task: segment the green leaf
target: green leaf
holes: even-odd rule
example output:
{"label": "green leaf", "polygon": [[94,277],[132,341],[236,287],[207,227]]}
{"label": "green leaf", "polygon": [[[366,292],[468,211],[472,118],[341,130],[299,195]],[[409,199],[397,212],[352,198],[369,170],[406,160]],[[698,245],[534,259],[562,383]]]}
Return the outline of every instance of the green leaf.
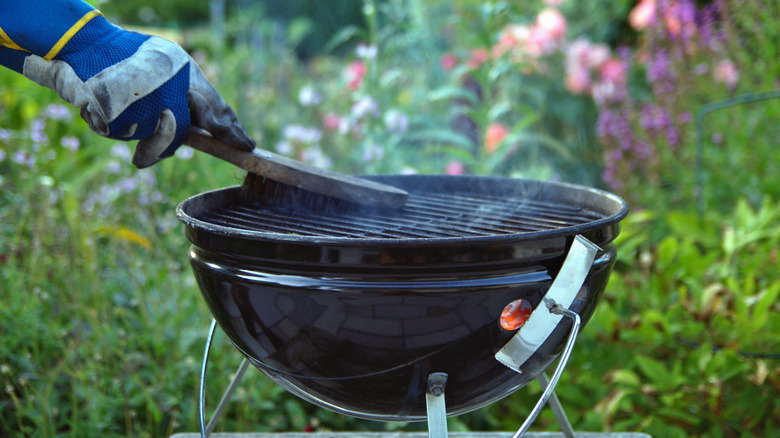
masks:
{"label": "green leaf", "polygon": [[670,374],[664,364],[659,361],[643,355],[639,355],[635,358],[635,362],[643,374],[660,388],[664,388],[668,386],[670,378]]}
{"label": "green leaf", "polygon": [[359,27],[354,25],[350,25],[344,27],[331,38],[323,48],[323,53],[331,53],[342,45],[354,38],[360,37],[365,32]]}
{"label": "green leaf", "polygon": [[473,146],[471,140],[467,137],[454,131],[447,129],[427,129],[429,130],[417,131],[406,136],[407,140],[429,143],[438,143],[458,146],[467,149],[471,149]]}
{"label": "green leaf", "polygon": [[428,93],[428,100],[431,102],[437,102],[441,101],[452,102],[459,100],[465,100],[468,104],[473,106],[479,104],[479,98],[471,91],[463,87],[452,85],[454,86],[446,86],[438,88]]}

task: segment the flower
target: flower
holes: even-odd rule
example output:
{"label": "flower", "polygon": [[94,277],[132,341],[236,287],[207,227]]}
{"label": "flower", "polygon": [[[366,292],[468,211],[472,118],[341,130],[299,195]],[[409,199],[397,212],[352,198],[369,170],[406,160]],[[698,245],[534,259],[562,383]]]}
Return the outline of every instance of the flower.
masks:
{"label": "flower", "polygon": [[365,63],[361,60],[357,60],[349,63],[346,68],[345,72],[345,76],[347,81],[348,89],[354,90],[358,89],[361,85],[367,73],[367,68]]}
{"label": "flower", "polygon": [[283,133],[285,139],[291,142],[306,144],[316,144],[321,140],[322,136],[321,131],[315,128],[311,128],[300,125],[294,124],[285,126]]}
{"label": "flower", "polygon": [[451,161],[446,165],[445,172],[448,175],[462,175],[465,171],[465,167],[462,162],[456,161]]}
{"label": "flower", "polygon": [[63,121],[69,121],[71,118],[71,114],[70,110],[67,106],[60,104],[49,104],[43,109],[42,115],[46,118],[54,120]]}
{"label": "flower", "polygon": [[192,159],[194,155],[194,151],[192,148],[188,147],[181,147],[176,150],[176,155],[179,159],[186,160]]}
{"label": "flower", "polygon": [[334,131],[339,128],[341,122],[341,118],[337,114],[329,113],[324,116],[322,122],[324,128],[328,131]]}
{"label": "flower", "polygon": [[378,50],[376,45],[371,45],[371,46],[361,43],[356,48],[356,55],[361,58],[368,59],[372,59],[376,58]]}
{"label": "flower", "polygon": [[384,121],[386,126],[391,133],[402,135],[408,130],[409,120],[408,116],[404,113],[398,110],[392,109],[386,112],[384,116]]}
{"label": "flower", "polygon": [[439,63],[442,69],[446,70],[450,70],[454,68],[457,64],[457,57],[452,53],[446,53],[440,57]]}
{"label": "flower", "polygon": [[132,155],[130,150],[128,146],[124,143],[116,143],[112,146],[111,153],[110,151],[111,156],[119,159],[122,161],[129,161]]}
{"label": "flower", "polygon": [[730,88],[734,88],[739,79],[739,73],[732,61],[729,59],[725,59],[718,62],[715,66],[713,74],[715,79],[719,82],[726,84]]}
{"label": "flower", "polygon": [[478,48],[471,51],[471,57],[466,64],[471,68],[476,69],[480,68],[483,63],[488,60],[488,51],[483,48]]}
{"label": "flower", "polygon": [[587,69],[581,68],[574,68],[572,69],[567,69],[565,80],[565,86],[572,94],[582,94],[588,91],[591,85],[590,76]]}
{"label": "flower", "polygon": [[315,106],[322,101],[322,95],[315,90],[312,86],[308,85],[302,88],[299,92],[298,99],[300,104],[305,107]]}
{"label": "flower", "polygon": [[560,43],[565,37],[567,29],[567,23],[565,18],[558,9],[548,8],[539,13],[536,18],[536,28],[542,31],[553,40]]}
{"label": "flower", "polygon": [[649,28],[655,22],[656,6],[656,0],[640,0],[640,2],[633,8],[629,14],[629,23],[635,30],[641,30]]}
{"label": "flower", "polygon": [[491,154],[495,153],[498,148],[510,132],[506,126],[497,122],[493,122],[487,128],[484,141],[484,147],[487,153]]}
{"label": "flower", "polygon": [[80,147],[80,142],[78,138],[71,136],[64,136],[61,140],[61,144],[64,148],[68,149],[73,152],[77,151]]}
{"label": "flower", "polygon": [[371,115],[378,116],[379,111],[378,106],[375,100],[370,97],[363,97],[352,106],[351,111],[351,115],[356,119],[361,119],[367,115]]}

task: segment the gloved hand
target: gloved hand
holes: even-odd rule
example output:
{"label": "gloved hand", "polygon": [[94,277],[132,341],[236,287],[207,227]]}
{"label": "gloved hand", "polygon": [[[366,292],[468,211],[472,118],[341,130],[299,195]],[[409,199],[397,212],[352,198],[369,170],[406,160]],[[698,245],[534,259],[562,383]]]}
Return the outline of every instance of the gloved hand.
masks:
{"label": "gloved hand", "polygon": [[[139,168],[148,167],[173,154],[185,138],[191,124],[204,129],[228,145],[243,150],[252,150],[255,144],[238,121],[235,114],[205,77],[191,57],[175,43],[161,38],[124,30],[112,25],[97,12],[78,0],[48,1],[65,5],[75,9],[90,8],[70,30],[79,29],[68,39],[67,32],[48,53],[26,53],[20,70],[26,77],[57,92],[60,97],[81,109],[81,115],[93,131],[107,137],[123,140],[139,139],[132,162]],[[19,49],[29,52],[28,48],[18,44]],[[7,47],[9,39],[1,42]],[[58,48],[54,56],[49,55]]]}

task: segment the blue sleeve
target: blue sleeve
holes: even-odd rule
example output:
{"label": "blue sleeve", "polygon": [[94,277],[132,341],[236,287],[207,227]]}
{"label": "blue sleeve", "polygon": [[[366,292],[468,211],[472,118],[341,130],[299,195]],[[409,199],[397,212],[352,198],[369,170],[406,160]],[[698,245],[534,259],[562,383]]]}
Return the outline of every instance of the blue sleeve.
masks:
{"label": "blue sleeve", "polygon": [[31,53],[25,51],[12,49],[4,46],[0,46],[0,64],[13,70],[19,73],[23,72],[24,59]]}
{"label": "blue sleeve", "polygon": [[15,52],[28,52],[52,60],[58,53],[79,30],[100,13],[88,4],[80,0],[27,0],[23,1],[3,0],[0,4],[0,58],[0,64],[19,71],[19,63],[25,57]]}

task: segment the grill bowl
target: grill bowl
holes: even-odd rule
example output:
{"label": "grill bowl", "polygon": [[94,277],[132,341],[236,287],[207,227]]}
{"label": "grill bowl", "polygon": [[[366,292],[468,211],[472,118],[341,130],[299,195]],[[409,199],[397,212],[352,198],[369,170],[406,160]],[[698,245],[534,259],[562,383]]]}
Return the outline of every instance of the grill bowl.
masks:
{"label": "grill bowl", "polygon": [[287,390],[317,405],[349,415],[368,419],[413,421],[426,419],[425,385],[430,372],[448,373],[446,403],[449,416],[464,413],[497,401],[531,381],[558,357],[571,325],[564,320],[518,373],[499,363],[493,355],[515,334],[500,327],[500,313],[509,302],[522,298],[537,306],[561,267],[574,236],[582,235],[601,248],[571,308],[587,323],[604,289],[616,257],[613,241],[629,208],[622,199],[606,192],[570,184],[492,177],[414,175],[369,177],[410,192],[409,204],[403,212],[334,211],[313,215],[270,206],[246,205],[237,187],[208,192],[185,200],[176,211],[192,244],[189,257],[203,297],[221,329],[251,363]]}

